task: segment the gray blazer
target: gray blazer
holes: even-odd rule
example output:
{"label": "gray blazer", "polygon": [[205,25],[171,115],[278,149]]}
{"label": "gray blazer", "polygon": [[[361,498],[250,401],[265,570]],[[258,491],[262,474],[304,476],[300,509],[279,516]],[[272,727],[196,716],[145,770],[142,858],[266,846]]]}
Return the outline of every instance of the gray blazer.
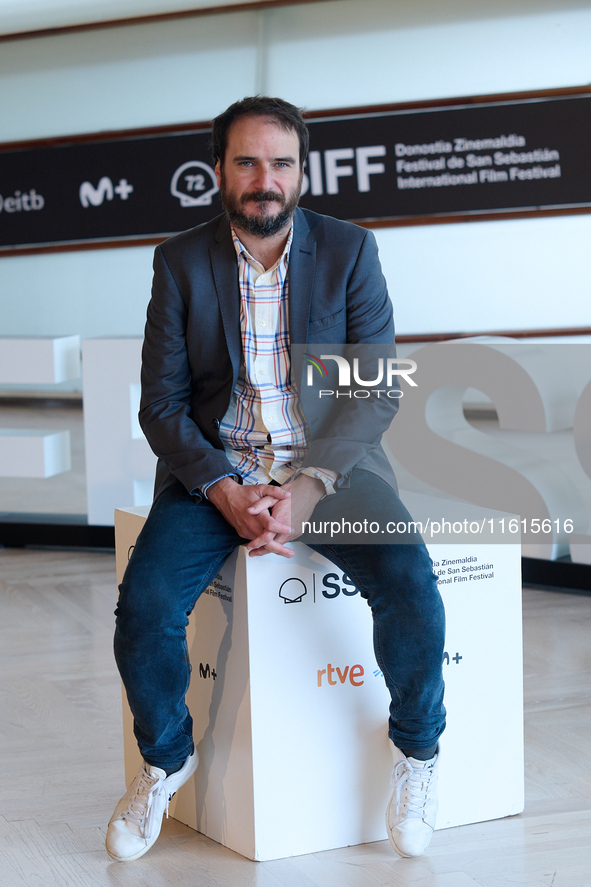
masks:
{"label": "gray blazer", "polygon": [[[235,386],[242,358],[239,317],[240,301],[237,262],[227,217],[222,216],[168,239],[155,250],[152,296],[148,308],[142,359],[142,394],[139,418],[142,429],[158,459],[154,497],[179,480],[192,495],[199,495],[198,487],[233,470],[225,454],[218,430]],[[359,226],[297,208],[294,217],[294,233],[289,262],[289,316],[291,345],[304,345],[315,354],[324,353],[317,345],[368,343],[382,345],[393,343],[394,331],[391,306],[373,235]],[[380,446],[381,433],[388,427],[396,408],[395,401],[382,399],[371,406],[367,402],[339,400],[318,399],[318,393],[302,385],[302,350],[295,348],[291,374],[298,382],[312,441],[302,465],[333,469],[340,474],[337,486],[346,486],[353,467],[368,469],[396,487],[394,474]],[[336,388],[333,380],[322,381],[323,387]]]}

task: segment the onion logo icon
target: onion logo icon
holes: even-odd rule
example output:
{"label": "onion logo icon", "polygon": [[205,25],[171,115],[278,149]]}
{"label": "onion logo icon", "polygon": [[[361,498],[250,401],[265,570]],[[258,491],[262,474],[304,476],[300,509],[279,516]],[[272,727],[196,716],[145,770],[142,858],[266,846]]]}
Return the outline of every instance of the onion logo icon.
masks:
{"label": "onion logo icon", "polygon": [[180,200],[181,207],[211,206],[213,195],[219,190],[214,170],[208,164],[198,161],[189,161],[180,166],[173,175],[170,186],[171,194]]}

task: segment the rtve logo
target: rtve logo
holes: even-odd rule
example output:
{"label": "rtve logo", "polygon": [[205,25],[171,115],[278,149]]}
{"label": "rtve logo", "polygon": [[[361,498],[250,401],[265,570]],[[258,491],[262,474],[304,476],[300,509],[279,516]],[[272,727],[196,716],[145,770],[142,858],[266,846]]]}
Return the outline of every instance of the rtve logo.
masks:
{"label": "rtve logo", "polygon": [[[338,667],[333,667],[329,662],[325,668],[317,671],[317,685],[319,688],[323,686],[323,678],[326,674],[327,685],[336,686],[340,681],[340,684],[345,684],[348,678],[350,684],[355,687],[363,686],[364,682],[363,678],[364,672],[364,668],[359,663],[352,666],[347,666],[342,670]],[[337,679],[333,678],[336,673]]]}

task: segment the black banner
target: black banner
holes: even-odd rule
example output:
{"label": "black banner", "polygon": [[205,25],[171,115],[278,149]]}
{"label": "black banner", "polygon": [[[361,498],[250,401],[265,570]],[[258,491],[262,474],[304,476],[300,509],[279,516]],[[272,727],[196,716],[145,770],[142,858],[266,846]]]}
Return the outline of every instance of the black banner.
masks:
{"label": "black banner", "polygon": [[[473,102],[463,104],[361,112],[308,118],[312,143],[301,204],[315,211],[354,221],[392,223],[441,220],[456,216],[530,212],[591,207],[591,93]],[[47,246],[161,238],[207,220],[222,210],[208,145],[210,132],[201,130],[86,139],[73,144],[53,144],[0,151],[0,251]]]}

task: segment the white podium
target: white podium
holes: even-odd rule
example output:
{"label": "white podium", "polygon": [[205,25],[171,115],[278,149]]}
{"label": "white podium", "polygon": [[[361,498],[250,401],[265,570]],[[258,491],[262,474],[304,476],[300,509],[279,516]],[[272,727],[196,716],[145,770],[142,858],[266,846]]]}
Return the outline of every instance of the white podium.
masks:
{"label": "white podium", "polygon": [[[50,385],[78,379],[81,373],[80,352],[80,337],[76,335],[67,336],[9,337],[0,336],[0,385]],[[70,432],[66,430],[19,428],[1,428],[0,433],[0,478],[48,478],[71,470],[71,449]]]}
{"label": "white podium", "polygon": [[61,336],[15,337],[0,337],[0,384],[35,385],[55,384],[78,379],[81,374],[80,347],[80,337],[76,335]]}
{"label": "white podium", "polygon": [[47,478],[69,471],[71,466],[70,430],[55,431],[43,429],[0,428],[0,476],[5,477],[32,478]]}
{"label": "white podium", "polygon": [[122,500],[140,506],[150,503],[152,498],[156,460],[139,426],[138,415],[140,396],[141,337],[85,339],[83,343],[84,376],[83,381],[85,450],[88,523],[96,525],[112,525],[115,505]]}
{"label": "white podium", "polygon": [[[195,776],[180,790],[170,805],[170,815],[252,860],[266,860],[385,839],[384,813],[389,791],[391,759],[387,738],[388,694],[373,654],[371,613],[367,605],[338,568],[303,545],[294,542],[296,557],[289,561],[277,556],[250,559],[243,547],[233,554],[198,602],[187,633],[193,672],[188,696],[200,764]],[[448,727],[441,740],[438,829],[521,813],[524,800],[520,546],[515,544],[429,545],[447,611],[447,634],[444,667]],[[118,582],[147,510],[138,508],[115,511]],[[124,698],[124,739],[127,784],[134,777],[141,760],[133,735],[131,715]]]}

